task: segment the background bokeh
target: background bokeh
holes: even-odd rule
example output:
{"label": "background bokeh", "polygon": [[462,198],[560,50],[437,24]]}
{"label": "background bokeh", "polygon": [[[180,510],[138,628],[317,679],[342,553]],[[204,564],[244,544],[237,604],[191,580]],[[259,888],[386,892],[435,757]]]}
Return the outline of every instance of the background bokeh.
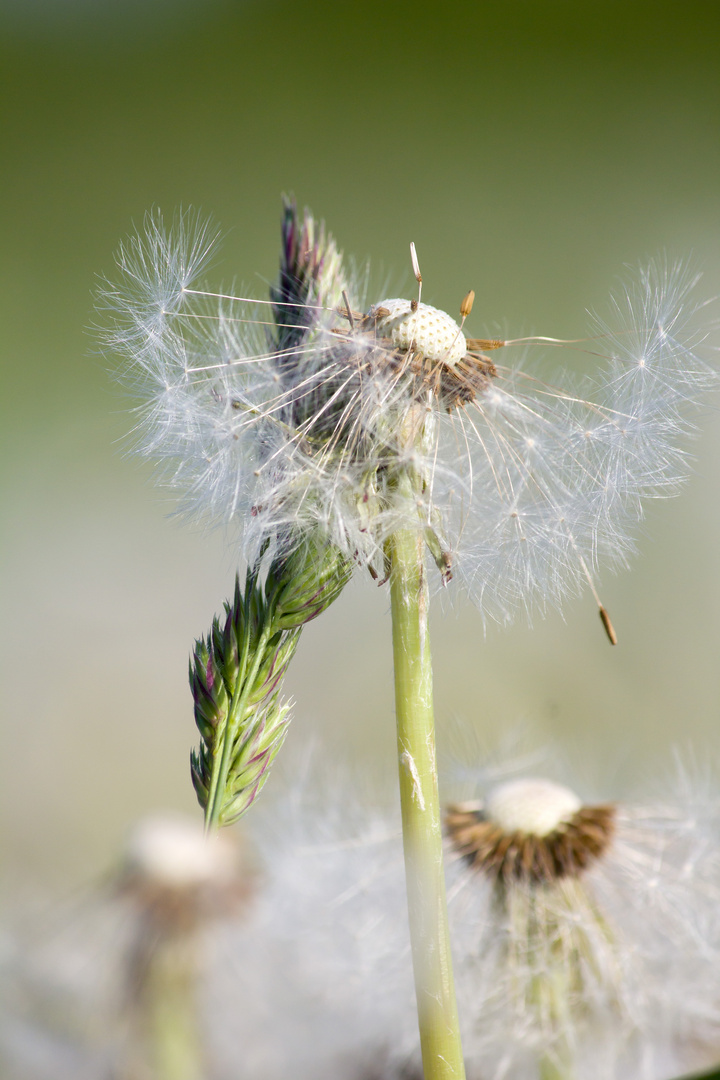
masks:
{"label": "background bokeh", "polygon": [[[623,266],[665,250],[704,269],[707,296],[720,293],[720,80],[717,59],[720,8],[710,3],[527,0],[408,5],[384,2],[165,0],[160,3],[5,0],[0,5],[2,136],[0,140],[0,324],[2,477],[2,780],[8,889],[73,882],[104,868],[131,821],[152,808],[194,809],[186,759],[195,736],[185,673],[189,649],[231,590],[236,559],[224,536],[181,527],[168,518],[173,506],[150,482],[150,468],[122,454],[130,403],[110,377],[92,332],[92,293],[100,273],[112,274],[113,250],[150,207],[196,206],[227,229],[216,281],[236,281],[262,295],[277,266],[280,193],[289,190],[325,218],[345,251],[371,260],[377,280],[410,283],[408,242],[418,245],[428,301],[453,312],[470,286],[477,294],[470,332],[582,336],[588,307],[601,307]],[[589,596],[528,627],[483,630],[478,614],[460,602],[436,610],[433,632],[440,739],[450,759],[458,740],[492,743],[524,724],[541,739],[569,740],[585,760],[583,782],[606,792],[662,764],[673,745],[694,744],[700,760],[715,754],[718,711],[720,421],[706,409],[693,478],[679,499],[651,506],[633,571],[602,580],[602,595],[621,636],[618,648],[609,648]],[[321,735],[332,757],[352,757],[367,773],[393,774],[394,742],[388,597],[367,582],[358,582],[305,634],[288,683],[298,702],[290,749]],[[559,362],[583,367],[589,358],[555,351],[546,360],[549,379]]]}

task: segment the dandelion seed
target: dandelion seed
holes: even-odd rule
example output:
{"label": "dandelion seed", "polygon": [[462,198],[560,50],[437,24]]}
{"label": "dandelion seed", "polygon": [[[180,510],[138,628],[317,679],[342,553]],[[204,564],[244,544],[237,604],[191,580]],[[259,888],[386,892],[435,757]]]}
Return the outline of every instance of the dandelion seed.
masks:
{"label": "dandelion seed", "polygon": [[[382,578],[384,544],[400,527],[421,527],[444,584],[456,574],[484,614],[506,623],[518,609],[546,608],[589,585],[604,616],[594,581],[599,565],[625,566],[645,497],[673,495],[687,471],[686,438],[691,428],[686,411],[717,381],[703,358],[704,334],[697,324],[696,280],[681,266],[651,264],[611,301],[609,318],[595,321],[592,347],[602,356],[596,376],[558,388],[531,372],[526,354],[513,361],[513,353],[549,338],[502,341],[467,337],[464,328],[473,310],[473,293],[460,304],[461,323],[426,303],[393,298],[365,305],[359,277],[346,271],[334,242],[308,213],[302,225],[290,203],[284,215],[282,272],[269,302],[203,289],[200,280],[217,242],[211,230],[185,215],[169,233],[158,215],[148,218],[145,238],[136,237],[119,251],[120,284],[106,287],[103,301],[115,314],[107,340],[128,359],[124,377],[142,399],[136,434],[140,451],[158,462],[163,478],[181,494],[184,510],[239,527],[241,551],[251,564],[268,539],[292,545],[316,533]],[[421,479],[410,501],[401,497],[394,478],[407,466]],[[422,281],[413,245],[413,273]]]}
{"label": "dandelion seed", "polygon": [[670,797],[655,805],[623,803],[585,806],[572,790],[552,781],[520,778],[502,783],[477,802],[450,806],[445,817],[448,841],[455,858],[451,871],[451,925],[468,1078],[607,1077],[627,1077],[662,1080],[711,1063],[720,1037],[720,987],[717,976],[720,953],[720,855],[717,847],[718,797]]}

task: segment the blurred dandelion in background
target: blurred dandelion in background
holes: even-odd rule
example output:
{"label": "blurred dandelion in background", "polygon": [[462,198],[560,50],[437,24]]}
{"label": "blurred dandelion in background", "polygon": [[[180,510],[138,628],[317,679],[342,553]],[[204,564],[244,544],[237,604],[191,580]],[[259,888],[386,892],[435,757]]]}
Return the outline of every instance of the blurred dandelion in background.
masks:
{"label": "blurred dandelion in background", "polygon": [[[445,806],[450,927],[467,1080],[630,1080],[666,1080],[715,1064],[720,1046],[720,796],[713,771],[679,759],[652,786],[657,795],[586,804],[567,784],[531,775],[541,756],[554,773],[572,771],[546,752],[473,770],[483,797]],[[293,792],[274,821],[275,841],[263,845],[269,854],[265,900],[274,926],[287,936],[286,955],[297,961],[318,1008],[309,1030],[331,1029],[316,1040],[315,1066],[324,1077],[325,1045],[333,1048],[338,1074],[358,1080],[419,1080],[422,1074],[407,965],[408,924],[396,913],[402,878],[394,816],[371,798],[356,796],[362,787],[345,776],[340,799],[324,798],[332,786],[314,799]],[[292,830],[277,827],[292,819]]]}
{"label": "blurred dandelion in background", "polygon": [[281,798],[253,818],[253,830],[263,856],[262,931],[264,938],[282,958],[281,972],[284,989],[284,1009],[279,1017],[276,1044],[284,1048],[284,1059],[277,1059],[277,1077],[291,1075],[308,1080],[331,1080],[334,1076],[360,1080],[384,1068],[401,1044],[409,1056],[417,1050],[418,1038],[403,867],[402,837],[398,809],[380,792],[371,790],[361,777],[319,752],[297,767]]}
{"label": "blurred dandelion in background", "polygon": [[[251,858],[226,836],[205,837],[201,823],[175,815],[162,815],[142,820],[128,839],[122,863],[105,882],[26,928],[27,943],[18,936],[7,962],[4,983],[5,1004],[0,1051],[5,1076],[20,1080],[79,1080],[110,1076],[125,1080],[198,1080],[216,1074],[205,1015],[212,1009],[215,944],[228,925],[247,925],[258,885]],[[243,978],[236,980],[235,997],[244,998]]]}
{"label": "blurred dandelion in background", "polygon": [[[70,911],[56,913],[51,928],[5,962],[5,1014],[0,1032],[0,1057],[8,1080],[94,1080],[105,1075],[130,1080],[279,1080],[291,1074],[301,1080],[418,1080],[422,1076],[411,972],[400,831],[396,810],[358,778],[318,755],[296,767],[283,795],[252,817],[252,855],[222,835],[207,843],[198,824],[175,818],[148,818],[132,833],[119,873]],[[483,797],[446,806],[450,924],[468,1080],[622,1080],[666,1080],[713,1063],[720,1046],[720,850],[717,844],[720,806],[715,777],[695,767],[678,767],[661,786],[661,798],[585,804],[565,783],[523,775],[528,767],[507,764],[477,771]]]}
{"label": "blurred dandelion in background", "polygon": [[[400,1023],[412,1018],[413,996],[399,822],[375,798],[361,797],[338,768],[333,783],[322,778],[327,761],[317,757],[311,767],[299,766],[283,797],[254,816],[253,833],[240,844],[225,831],[206,838],[199,822],[177,816],[155,816],[142,820],[129,836],[119,869],[80,898],[27,920],[25,935],[17,935],[4,963],[0,1053],[3,1077],[12,1080],[255,1080],[359,1078],[385,1057]],[[392,975],[385,986],[375,980],[382,971]]]}
{"label": "blurred dandelion in background", "polygon": [[[714,1065],[720,1049],[720,796],[713,770],[679,759],[650,785],[655,793],[603,803],[584,802],[568,784],[531,775],[541,757],[552,773],[572,772],[556,750],[474,769],[483,797],[445,805],[449,915],[467,1080],[667,1080]],[[270,828],[265,903],[276,933],[286,936],[285,954],[317,1005],[307,1031],[316,1033],[314,1066],[323,1077],[329,1060],[351,1080],[420,1080],[422,1073],[407,965],[408,924],[396,913],[402,878],[394,815],[345,776],[340,800],[326,799],[328,784],[314,799],[296,789],[263,825]]]}
{"label": "blurred dandelion in background", "polygon": [[522,776],[489,786],[481,799],[448,806],[445,826],[452,858],[448,872],[452,939],[467,1071],[470,1078],[587,1078],[628,1077],[662,1080],[713,1064],[720,1048],[720,851],[718,844],[720,805],[716,784],[680,766],[658,800],[585,805],[572,789],[555,781]]}

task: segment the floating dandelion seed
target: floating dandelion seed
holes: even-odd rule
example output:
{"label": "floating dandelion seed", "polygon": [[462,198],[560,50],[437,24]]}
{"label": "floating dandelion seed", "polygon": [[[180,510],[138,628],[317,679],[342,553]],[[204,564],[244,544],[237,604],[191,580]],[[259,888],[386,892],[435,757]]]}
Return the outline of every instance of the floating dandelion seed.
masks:
{"label": "floating dandelion seed", "polygon": [[717,846],[717,799],[669,799],[656,806],[624,804],[585,806],[572,790],[548,780],[516,779],[493,788],[484,800],[449,807],[446,816],[447,841],[456,857],[451,870],[450,905],[455,971],[469,1078],[589,1078],[626,1077],[660,1080],[712,1063],[720,1036],[720,990],[717,974],[720,957],[720,857]]}
{"label": "floating dandelion seed", "polygon": [[[119,251],[120,283],[104,289],[103,301],[115,314],[107,340],[127,358],[126,381],[143,398],[136,433],[140,451],[158,462],[164,479],[181,493],[184,509],[239,526],[242,552],[251,564],[268,540],[292,547],[316,532],[381,577],[385,542],[402,527],[421,528],[443,581],[459,575],[483,614],[507,622],[518,608],[546,607],[590,584],[611,640],[613,632],[593,584],[598,565],[625,566],[644,497],[672,495],[686,472],[687,408],[716,381],[702,357],[703,332],[696,327],[695,279],[681,266],[651,264],[611,302],[610,319],[593,327],[603,363],[594,378],[560,390],[518,366],[489,359],[552,338],[489,340],[465,337],[464,327],[473,309],[473,292],[460,305],[461,322],[420,301],[422,279],[414,245],[410,253],[419,288],[418,300],[386,299],[366,306],[359,277],[346,271],[334,242],[307,212],[301,225],[292,204],[285,204],[281,277],[268,302],[204,290],[199,280],[217,245],[212,230],[186,215],[168,233],[159,214],[147,218],[144,237],[136,236]],[[410,500],[398,489],[397,476],[404,469],[418,477]]]}

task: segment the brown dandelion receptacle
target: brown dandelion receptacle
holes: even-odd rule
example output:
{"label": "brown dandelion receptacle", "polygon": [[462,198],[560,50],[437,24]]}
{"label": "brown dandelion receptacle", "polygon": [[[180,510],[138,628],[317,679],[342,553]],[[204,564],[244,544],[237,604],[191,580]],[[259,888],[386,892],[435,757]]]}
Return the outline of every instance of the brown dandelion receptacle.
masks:
{"label": "brown dandelion receptacle", "polygon": [[548,883],[564,877],[577,877],[606,851],[614,833],[616,812],[614,805],[581,806],[546,832],[535,832],[519,828],[508,829],[489,815],[484,804],[479,801],[448,805],[445,815],[445,828],[452,848],[473,868],[500,882],[522,881]]}

